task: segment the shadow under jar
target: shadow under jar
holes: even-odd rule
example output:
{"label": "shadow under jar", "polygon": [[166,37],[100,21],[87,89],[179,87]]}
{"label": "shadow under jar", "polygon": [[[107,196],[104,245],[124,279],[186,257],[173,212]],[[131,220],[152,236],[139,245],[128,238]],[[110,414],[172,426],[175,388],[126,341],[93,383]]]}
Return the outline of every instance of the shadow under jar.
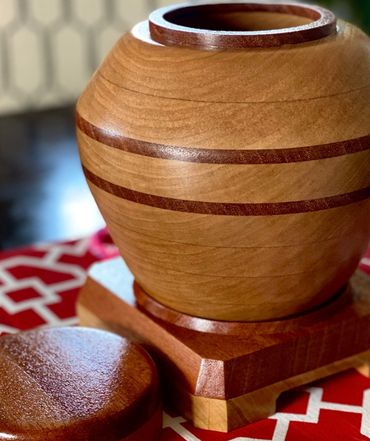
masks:
{"label": "shadow under jar", "polygon": [[259,321],[288,317],[312,309],[326,302],[344,286],[356,268],[370,238],[370,61],[369,38],[357,28],[336,18],[330,11],[319,7],[297,4],[218,3],[197,5],[180,5],[160,9],[120,39],[91,81],[78,103],[77,124],[81,159],[88,182],[115,242],[138,282],[147,293],[163,305],[189,315],[224,321]]}

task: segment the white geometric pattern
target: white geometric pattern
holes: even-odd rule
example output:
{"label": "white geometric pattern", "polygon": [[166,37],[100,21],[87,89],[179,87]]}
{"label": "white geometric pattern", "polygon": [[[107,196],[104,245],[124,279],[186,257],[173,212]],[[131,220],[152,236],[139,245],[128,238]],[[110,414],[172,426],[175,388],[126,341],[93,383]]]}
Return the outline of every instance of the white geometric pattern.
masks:
{"label": "white geometric pattern", "polygon": [[[73,306],[78,289],[83,284],[86,275],[85,270],[97,258],[91,246],[93,242],[86,239],[67,244],[42,244],[20,252],[0,255],[0,312],[4,317],[7,324],[7,314],[12,319],[8,322],[23,329],[36,326],[34,316],[42,319],[38,323],[46,322],[48,326],[76,324],[76,318],[70,318],[74,313]],[[181,439],[188,441],[226,441],[301,441],[301,436],[296,434],[302,430],[308,433],[315,432],[318,428],[326,434],[326,430],[331,430],[325,418],[337,422],[349,418],[347,423],[348,430],[352,430],[352,435],[347,436],[339,430],[339,437],[330,433],[324,438],[331,441],[356,441],[370,438],[370,381],[363,379],[354,402],[351,393],[351,384],[343,383],[345,390],[341,391],[340,380],[338,380],[340,396],[346,398],[345,402],[353,402],[357,405],[322,400],[327,386],[302,389],[309,395],[300,403],[305,405],[304,413],[278,412],[268,420],[257,423],[257,430],[251,426],[238,431],[238,435],[228,434],[218,434],[194,429],[181,417],[164,416],[164,440]],[[370,266],[370,249],[361,263],[362,267],[366,272]],[[18,332],[18,328],[0,324],[0,332]],[[314,434],[311,441],[317,441]],[[302,423],[298,429],[296,423]]]}
{"label": "white geometric pattern", "polygon": [[[61,319],[46,306],[58,303],[60,300],[58,293],[81,287],[86,277],[86,273],[80,266],[57,261],[64,255],[79,256],[83,256],[87,251],[89,243],[89,239],[84,239],[71,244],[44,244],[36,245],[34,249],[40,251],[45,251],[45,255],[41,257],[20,256],[10,257],[0,261],[0,307],[4,309],[8,314],[14,314],[32,309],[50,326],[72,325],[77,323],[77,318],[73,318]],[[50,284],[46,284],[36,276],[27,278],[20,280],[14,277],[9,270],[18,266],[27,266],[59,272],[72,276],[70,280]],[[17,290],[29,288],[33,288],[41,296],[38,298],[15,303],[7,294],[16,288]],[[4,332],[9,333],[18,331],[18,329],[8,326],[0,324],[0,333]]]}
{"label": "white geometric pattern", "polygon": [[[285,441],[288,433],[290,422],[302,422],[315,424],[319,423],[320,411],[325,409],[333,411],[354,413],[362,415],[360,433],[370,439],[370,388],[364,391],[362,406],[334,403],[322,400],[323,394],[323,388],[317,387],[309,387],[302,390],[310,394],[309,395],[307,410],[305,414],[288,413],[278,412],[269,418],[277,421],[272,439],[266,439],[243,437],[232,438],[230,441]],[[164,416],[164,428],[168,427],[172,429],[186,441],[202,441],[182,425],[186,420],[180,417],[173,418],[166,414]]]}

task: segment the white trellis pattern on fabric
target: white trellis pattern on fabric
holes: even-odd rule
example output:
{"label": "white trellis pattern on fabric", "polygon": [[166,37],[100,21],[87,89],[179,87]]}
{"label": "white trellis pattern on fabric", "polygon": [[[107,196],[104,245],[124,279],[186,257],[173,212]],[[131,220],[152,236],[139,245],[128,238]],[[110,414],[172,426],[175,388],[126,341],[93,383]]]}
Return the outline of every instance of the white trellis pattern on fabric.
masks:
{"label": "white trellis pattern on fabric", "polygon": [[[298,422],[315,424],[319,424],[321,410],[330,410],[336,412],[346,412],[361,415],[360,433],[370,440],[370,389],[365,390],[363,396],[363,401],[362,405],[349,405],[323,401],[323,395],[324,389],[319,387],[310,387],[303,390],[309,394],[309,396],[306,413],[302,414],[296,413],[279,412],[269,418],[276,421],[276,423],[272,437],[268,439],[264,438],[255,438],[240,436],[230,439],[230,441],[286,441],[288,435],[290,423],[294,422]],[[171,417],[165,413],[164,420],[164,428],[170,428],[187,441],[203,441],[196,436],[183,426],[185,420],[180,417]]]}
{"label": "white trellis pattern on fabric", "polygon": [[[161,441],[350,441],[363,441],[370,440],[370,379],[363,376],[354,370],[349,370],[301,389],[284,394],[278,402],[278,412],[270,418],[250,425],[228,434],[224,434],[199,430],[194,428],[180,416],[165,413]],[[85,279],[86,271],[90,265],[103,255],[96,245],[99,235],[91,239],[85,239],[66,243],[46,244],[13,251],[0,253],[0,333],[9,333],[41,326],[56,326],[73,325],[77,323],[74,307],[78,292]],[[362,269],[370,274],[370,248],[362,263]],[[110,254],[112,245],[108,245]],[[101,247],[105,246],[102,240]]]}

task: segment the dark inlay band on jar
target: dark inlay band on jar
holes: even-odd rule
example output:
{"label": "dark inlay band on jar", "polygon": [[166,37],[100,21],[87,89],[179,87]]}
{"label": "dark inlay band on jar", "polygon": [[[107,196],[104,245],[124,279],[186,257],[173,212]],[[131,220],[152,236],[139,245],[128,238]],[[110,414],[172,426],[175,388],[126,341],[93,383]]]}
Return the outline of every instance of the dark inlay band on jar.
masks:
{"label": "dark inlay band on jar", "polygon": [[308,200],[302,200],[282,202],[252,203],[224,202],[213,202],[193,200],[176,199],[138,191],[111,182],[97,175],[82,165],[83,171],[87,180],[98,188],[119,198],[139,204],[167,210],[174,211],[211,215],[236,216],[270,216],[305,213],[326,210],[364,201],[370,198],[370,186],[346,193],[332,196]]}
{"label": "dark inlay band on jar", "polygon": [[288,44],[297,44],[317,40],[336,33],[337,25],[336,16],[328,10],[320,7],[302,4],[286,3],[273,4],[267,3],[216,3],[218,4],[179,5],[162,8],[152,13],[149,19],[150,34],[153,40],[166,46],[176,46],[195,47],[209,49],[258,48],[276,47]]}
{"label": "dark inlay band on jar", "polygon": [[107,146],[127,152],[147,157],[196,163],[215,164],[273,164],[301,162],[333,158],[362,152],[370,149],[370,134],[356,138],[323,144],[289,148],[259,149],[222,149],[191,147],[187,147],[149,142],[127,137],[99,127],[86,120],[77,111],[76,116],[76,124],[79,130],[90,138]]}

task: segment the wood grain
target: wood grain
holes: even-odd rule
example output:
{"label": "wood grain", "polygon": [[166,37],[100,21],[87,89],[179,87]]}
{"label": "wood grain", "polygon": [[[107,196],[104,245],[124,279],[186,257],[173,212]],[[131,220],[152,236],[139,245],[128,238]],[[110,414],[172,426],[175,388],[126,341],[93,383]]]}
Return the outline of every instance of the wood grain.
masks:
{"label": "wood grain", "polygon": [[[170,211],[148,207],[111,196],[90,184],[101,211],[111,220],[109,228],[115,242],[121,249],[126,261],[138,281],[149,294],[165,305],[179,311],[199,317],[227,320],[244,321],[265,320],[292,315],[314,307],[324,302],[345,283],[355,269],[360,257],[366,249],[370,226],[368,222],[370,202],[360,204],[348,211],[342,208],[312,213],[312,223],[304,214],[277,216],[250,217],[250,222],[243,222],[244,217],[232,216],[197,215]],[[280,243],[270,241],[274,236],[279,237]],[[258,226],[258,218],[263,220]],[[359,214],[363,210],[363,219]]]}
{"label": "wood grain", "polygon": [[180,313],[161,304],[148,295],[137,282],[134,282],[134,293],[136,301],[136,307],[147,315],[162,322],[170,323],[178,327],[189,329],[195,331],[208,333],[218,335],[228,335],[248,337],[258,334],[263,335],[276,334],[290,332],[297,332],[301,326],[309,326],[323,320],[329,315],[337,313],[344,310],[344,306],[348,306],[352,300],[351,288],[347,286],[325,304],[319,307],[287,319],[264,322],[238,322],[209,320]]}
{"label": "wood grain", "polygon": [[166,399],[197,426],[213,430],[227,431],[251,421],[264,418],[275,410],[275,402],[281,392],[351,367],[359,367],[368,361],[370,342],[370,277],[359,271],[352,277],[350,292],[338,296],[333,303],[315,311],[281,322],[250,323],[232,324],[233,331],[225,334],[218,323],[210,326],[207,321],[200,322],[196,329],[185,326],[182,321],[148,313],[138,297],[139,309],[132,288],[133,277],[121,258],[94,265],[78,300],[78,313],[82,324],[109,329],[142,342],[155,357],[163,377]]}
{"label": "wood grain", "polygon": [[[116,86],[141,93],[146,95],[206,103],[251,103],[300,101],[301,109],[307,104],[306,100],[345,95],[358,89],[363,89],[369,86],[369,65],[363,61],[368,58],[368,37],[360,30],[342,21],[338,21],[338,34],[332,37],[310,43],[282,47],[278,50],[270,49],[227,50],[214,52],[174,46],[163,46],[151,40],[147,21],[140,23],[129,33],[120,39],[99,70],[99,74]],[[181,75],[177,74],[179,62],[182,64]],[[245,138],[243,149],[247,148],[248,138]],[[314,124],[326,125],[317,119]],[[310,145],[306,143],[297,143],[296,146]],[[320,76],[316,69],[320,65]],[[262,131],[259,136],[265,137]],[[276,147],[282,148],[283,144]]]}
{"label": "wood grain", "polygon": [[103,75],[95,75],[78,103],[78,111],[82,117],[97,127],[104,127],[113,136],[123,136],[153,143],[195,148],[251,150],[290,148],[319,145],[354,139],[369,135],[368,122],[370,118],[369,100],[370,94],[370,85],[358,88],[354,85],[341,94],[300,100],[248,102],[213,102],[168,98],[164,96],[152,96],[114,84]]}
{"label": "wood grain", "polygon": [[139,347],[111,334],[95,330],[70,328],[46,329],[2,337],[0,341],[0,375],[1,427],[0,440],[59,441],[70,439],[76,440],[141,441],[144,433],[148,440],[157,440],[161,429],[161,411],[158,380],[155,367],[149,356]]}
{"label": "wood grain", "polygon": [[316,199],[296,201],[261,203],[212,202],[199,200],[187,200],[176,198],[165,197],[141,192],[113,183],[98,176],[84,166],[83,170],[87,180],[104,191],[120,198],[140,204],[168,210],[200,214],[234,216],[268,216],[294,214],[325,210],[344,206],[365,200],[370,199],[370,186],[347,193]]}
{"label": "wood grain", "polygon": [[[366,151],[321,160],[319,165],[313,160],[293,164],[259,164],[257,168],[252,164],[240,166],[239,164],[214,164],[192,163],[180,160],[157,161],[157,158],[145,157],[130,152],[124,153],[91,139],[79,131],[78,138],[86,147],[81,154],[81,159],[87,171],[101,178],[109,176],[109,181],[131,190],[174,199],[193,199],[211,202],[257,203],[270,202],[281,202],[286,183],[286,175],[290,176],[290,191],[284,195],[284,201],[319,199],[352,192],[370,185],[370,153]],[[351,178],[343,181],[342,173]],[[142,174],[143,167],[146,171],[144,180]]]}
{"label": "wood grain", "polygon": [[[327,144],[285,149],[260,149],[256,150],[208,149],[163,145],[143,141],[126,137],[95,126],[83,118],[80,114],[76,111],[76,124],[79,130],[77,134],[82,138],[82,142],[90,143],[90,150],[94,149],[94,155],[99,153],[99,149],[109,154],[109,149],[103,147],[108,146],[127,152],[149,157],[188,162],[216,164],[273,164],[311,161],[335,157],[364,151],[370,149],[370,135],[354,139]],[[92,140],[98,141],[98,145]],[[87,139],[85,135],[92,139]]]}
{"label": "wood grain", "polygon": [[[315,40],[267,48],[239,48],[216,50],[160,44],[151,37],[148,21],[138,25],[119,41],[92,79],[77,105],[78,137],[82,162],[90,187],[115,241],[138,281],[148,294],[164,305],[181,313],[214,320],[256,321],[288,317],[326,302],[344,285],[355,269],[370,239],[370,173],[370,81],[370,60],[367,36],[352,25],[339,21],[337,32]],[[262,38],[267,34],[256,27],[274,28],[277,34],[290,22],[315,19],[306,11],[322,11],[310,6],[273,6],[262,3],[257,6],[239,2],[239,6],[222,4],[212,26],[224,18],[230,26],[248,26]],[[204,22],[204,17],[192,13],[192,20]]]}
{"label": "wood grain", "polygon": [[330,376],[348,369],[354,368],[358,369],[360,373],[365,373],[369,363],[370,351],[365,351],[355,356],[344,359],[305,373],[257,390],[228,400],[222,400],[202,397],[191,394],[179,386],[174,384],[174,394],[173,399],[180,399],[182,408],[182,414],[193,423],[196,427],[207,430],[213,430],[223,432],[229,432],[241,427],[247,423],[255,422],[269,417],[276,412],[276,403],[278,398],[282,393]]}
{"label": "wood grain", "polygon": [[346,238],[352,235],[366,237],[370,233],[368,219],[370,210],[368,201],[322,211],[280,216],[268,216],[252,217],[195,215],[191,213],[164,210],[139,204],[119,198],[107,193],[90,183],[90,187],[95,197],[97,204],[107,219],[112,217],[112,226],[142,234],[145,239],[167,242],[170,246],[175,244],[182,245],[198,245],[205,248],[231,248],[248,250],[258,248],[267,249],[280,248],[282,253],[287,249],[298,246],[316,245],[320,248],[322,243],[340,240],[346,242]]}

